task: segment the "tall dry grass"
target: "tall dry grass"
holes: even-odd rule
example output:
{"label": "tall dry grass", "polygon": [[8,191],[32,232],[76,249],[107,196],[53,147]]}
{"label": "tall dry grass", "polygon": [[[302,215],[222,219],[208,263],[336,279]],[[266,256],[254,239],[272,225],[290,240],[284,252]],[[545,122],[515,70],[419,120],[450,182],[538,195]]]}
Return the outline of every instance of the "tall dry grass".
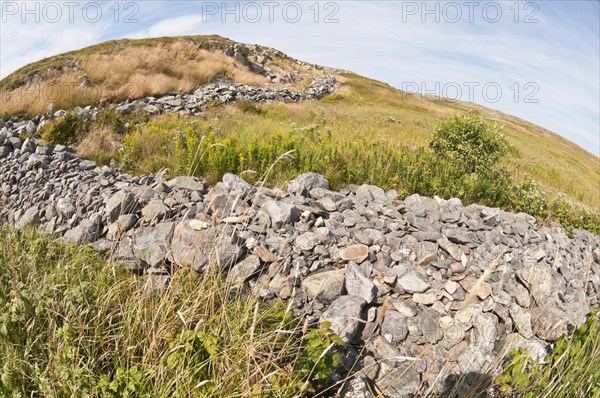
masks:
{"label": "tall dry grass", "polygon": [[55,109],[71,109],[76,106],[96,104],[102,101],[114,101],[160,95],[170,91],[188,92],[200,85],[205,84],[218,75],[223,75],[237,82],[249,84],[263,84],[268,80],[263,76],[255,73],[222,52],[213,52],[199,48],[193,42],[182,40],[152,46],[136,47],[124,47],[118,51],[94,53],[81,58],[76,69],[70,69],[33,83],[18,87],[14,90],[0,92],[0,114],[25,114],[34,115],[46,112],[48,104],[52,103]]}
{"label": "tall dry grass", "polygon": [[79,141],[75,148],[77,153],[85,158],[94,160],[99,164],[109,164],[112,159],[117,159],[120,146],[120,138],[113,127],[109,126],[105,126],[93,125]]}

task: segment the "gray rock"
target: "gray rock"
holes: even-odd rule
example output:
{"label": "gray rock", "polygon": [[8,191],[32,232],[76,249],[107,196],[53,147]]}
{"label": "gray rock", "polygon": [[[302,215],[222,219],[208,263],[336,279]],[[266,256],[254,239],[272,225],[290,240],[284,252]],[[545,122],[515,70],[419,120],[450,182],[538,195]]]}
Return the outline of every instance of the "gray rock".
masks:
{"label": "gray rock", "polygon": [[97,167],[96,163],[90,160],[84,160],[86,159],[79,161],[79,168],[82,170],[92,170],[96,168]]}
{"label": "gray rock", "polygon": [[377,289],[372,281],[367,277],[363,273],[354,262],[348,263],[345,278],[345,287],[349,295],[360,297],[368,304],[372,303],[376,296]]}
{"label": "gray rock", "polygon": [[317,299],[326,302],[331,302],[341,295],[344,286],[345,276],[343,270],[332,270],[311,274],[302,281],[302,289],[306,292],[307,296],[310,300]]}
{"label": "gray rock", "polygon": [[520,280],[524,282],[533,297],[537,303],[542,303],[553,291],[553,281],[550,268],[542,264],[537,264],[527,268],[523,268],[517,271],[516,274]]}
{"label": "gray rock", "polygon": [[332,330],[336,333],[346,342],[351,342],[356,335],[363,319],[363,308],[366,304],[364,300],[359,297],[353,296],[341,296],[336,299],[322,315],[320,319],[321,323],[330,321]]}
{"label": "gray rock", "polygon": [[472,335],[473,341],[483,352],[491,352],[493,351],[498,332],[497,323],[498,325],[498,320],[496,316],[490,313],[482,313],[477,316],[474,323],[474,332]]}
{"label": "gray rock", "polygon": [[392,398],[405,398],[415,396],[418,392],[421,385],[421,378],[419,373],[414,369],[412,361],[406,361],[401,365],[393,368],[386,372],[381,372],[380,376],[375,383],[380,391],[386,391],[385,397]]}
{"label": "gray rock", "polygon": [[77,210],[73,203],[70,199],[66,198],[60,198],[56,203],[56,209],[59,215],[60,215],[65,219],[69,219],[75,214]]}
{"label": "gray rock", "polygon": [[449,241],[453,243],[460,244],[467,244],[474,243],[474,240],[465,232],[457,228],[458,229],[449,229],[444,231],[444,233]]}
{"label": "gray rock", "polygon": [[24,140],[21,146],[21,152],[24,153],[34,153],[36,148],[36,146],[34,142],[30,139],[28,138]]}
{"label": "gray rock", "polygon": [[205,271],[207,267],[215,267],[219,269],[227,269],[236,262],[241,253],[241,247],[232,241],[231,231],[226,229],[218,231],[214,229],[209,229],[198,231],[191,227],[189,220],[184,220],[176,225],[171,244],[173,260],[176,264],[183,266],[187,265],[199,272]]}
{"label": "gray rock", "polygon": [[131,188],[131,191],[135,196],[140,205],[144,206],[148,204],[150,201],[156,197],[157,193],[155,190],[147,186],[135,186]]}
{"label": "gray rock", "polygon": [[263,204],[262,209],[266,212],[270,219],[272,228],[279,229],[284,225],[289,223],[293,223],[299,220],[301,212],[293,205],[288,203],[280,202],[273,200],[269,200]]}
{"label": "gray rock", "polygon": [[90,243],[98,239],[100,230],[98,223],[88,219],[84,219],[74,228],[66,232],[63,237],[63,241],[67,243],[80,244],[86,243]]}
{"label": "gray rock", "polygon": [[411,293],[422,293],[429,289],[430,287],[429,283],[425,281],[419,276],[413,272],[409,272],[397,280],[397,284],[403,288],[406,292]]}
{"label": "gray rock", "polygon": [[278,273],[269,283],[268,287],[272,291],[279,297],[282,299],[288,299],[293,295],[294,291],[294,286],[292,282],[289,277],[286,277]]}
{"label": "gray rock", "polygon": [[397,311],[388,309],[385,314],[381,327],[382,333],[385,337],[388,335],[392,337],[392,343],[397,344],[405,340],[408,335],[408,329],[406,317]]}
{"label": "gray rock", "polygon": [[49,157],[45,155],[40,155],[35,153],[30,155],[27,161],[27,167],[30,169],[45,169],[47,168],[50,161]]}
{"label": "gray rock", "polygon": [[221,186],[227,189],[231,195],[238,195],[244,197],[253,191],[253,186],[248,183],[239,177],[233,174],[229,173],[225,173],[222,179]]}
{"label": "gray rock", "polygon": [[384,245],[386,241],[385,240],[385,236],[382,231],[370,228],[365,229],[355,233],[355,239],[360,243],[370,246],[374,244],[379,245]]}
{"label": "gray rock", "polygon": [[412,299],[416,304],[431,305],[435,303],[438,299],[438,297],[436,293],[430,290],[431,291],[429,291],[425,293],[414,293]]}
{"label": "gray rock", "polygon": [[377,200],[382,201],[386,201],[387,199],[385,192],[382,188],[371,185],[364,184],[359,187],[356,191],[356,196],[359,201],[366,203],[372,202]]}
{"label": "gray rock", "polygon": [[12,152],[12,148],[8,146],[0,146],[0,159],[2,159],[6,157]]}
{"label": "gray rock", "polygon": [[393,308],[401,315],[406,318],[410,318],[414,317],[417,313],[417,309],[416,305],[409,300],[404,300],[399,298],[395,298],[390,301]]}
{"label": "gray rock", "polygon": [[532,313],[532,324],[534,333],[539,338],[548,341],[556,341],[561,337],[566,335],[569,331],[574,329],[576,325],[573,325],[570,320],[570,316],[561,308],[560,304],[551,300],[550,299]]}
{"label": "gray rock", "polygon": [[9,144],[15,149],[20,149],[22,145],[22,142],[20,138],[16,137],[12,136],[14,137],[10,137],[7,139]]}
{"label": "gray rock", "polygon": [[459,286],[459,284],[454,281],[450,280],[448,280],[444,285],[444,289],[451,295],[455,293]]}
{"label": "gray rock", "polygon": [[171,240],[175,224],[172,222],[158,224],[154,227],[146,227],[137,229],[133,235],[134,247],[133,245],[134,254],[151,267],[156,267],[160,265],[166,260],[171,248]]}
{"label": "gray rock", "polygon": [[16,229],[20,229],[28,225],[36,224],[39,220],[39,209],[35,206],[26,210],[19,218],[15,225]]}
{"label": "gray rock", "polygon": [[440,324],[440,316],[434,312],[426,311],[421,314],[420,319],[421,332],[423,336],[429,343],[434,344],[443,338],[443,330]]}
{"label": "gray rock", "polygon": [[319,238],[312,232],[306,232],[298,237],[295,242],[295,246],[299,249],[303,251],[309,251],[313,249],[317,245],[321,242]]}
{"label": "gray rock", "polygon": [[108,219],[111,223],[116,221],[121,215],[128,214],[132,214],[136,212],[138,204],[138,201],[133,193],[121,190],[123,191],[119,191],[109,198],[106,204],[106,210]]}
{"label": "gray rock", "polygon": [[421,265],[427,265],[432,262],[437,260],[437,244],[430,242],[420,242],[418,246],[417,253],[417,257],[416,261]]}
{"label": "gray rock", "polygon": [[479,277],[479,278],[473,275],[470,275],[463,279],[459,283],[463,289],[473,295],[477,295],[481,300],[485,300],[492,293],[492,289],[490,284],[483,279],[485,278]]}
{"label": "gray rock", "polygon": [[510,305],[509,311],[510,315],[518,331],[523,337],[528,339],[533,337],[534,335],[532,328],[531,319],[531,314],[516,304],[514,303]]}
{"label": "gray rock", "polygon": [[167,186],[173,189],[184,189],[194,191],[202,191],[206,189],[207,185],[206,181],[200,180],[194,177],[188,176],[180,176],[174,178],[166,183]]}
{"label": "gray rock", "polygon": [[121,216],[113,223],[109,226],[107,235],[107,239],[111,241],[115,241],[119,239],[122,235],[124,233],[132,228],[137,223],[138,219],[137,215],[128,214]]}
{"label": "gray rock", "polygon": [[309,172],[300,175],[288,183],[288,192],[295,195],[308,196],[310,191],[316,188],[330,190],[330,185],[327,179],[323,176],[319,174],[311,172]]}
{"label": "gray rock", "polygon": [[[115,108],[117,112],[127,115],[127,114],[131,114],[135,109],[136,108],[136,104],[134,103],[126,103],[121,105],[120,105]],[[57,117],[61,117],[55,114],[55,118]]]}
{"label": "gray rock", "polygon": [[163,201],[159,199],[152,199],[141,211],[143,217],[147,220],[161,220],[167,216],[168,216],[170,209],[164,205]]}
{"label": "gray rock", "polygon": [[261,267],[261,263],[259,258],[254,255],[249,255],[243,260],[234,266],[232,268],[228,274],[228,281],[234,286],[239,285],[243,283],[247,280],[253,275],[257,273]]}
{"label": "gray rock", "polygon": [[345,383],[340,393],[340,398],[373,398],[369,387],[363,378],[359,377],[355,377]]}
{"label": "gray rock", "polygon": [[530,308],[531,302],[531,298],[528,291],[524,286],[519,283],[515,283],[513,288],[509,290],[512,296],[521,307],[526,308]]}

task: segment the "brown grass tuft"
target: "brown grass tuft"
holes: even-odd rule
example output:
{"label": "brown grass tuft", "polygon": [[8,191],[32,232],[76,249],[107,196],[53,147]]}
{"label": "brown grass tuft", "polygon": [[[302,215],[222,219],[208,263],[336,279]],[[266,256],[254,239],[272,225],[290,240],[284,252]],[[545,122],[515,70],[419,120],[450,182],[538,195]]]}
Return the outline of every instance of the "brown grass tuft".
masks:
{"label": "brown grass tuft", "polygon": [[116,158],[118,154],[118,150],[120,146],[119,141],[120,139],[115,131],[111,128],[107,126],[101,126],[93,125],[85,136],[80,141],[76,147],[76,152],[83,157],[94,160],[99,164],[108,165],[110,160]]}

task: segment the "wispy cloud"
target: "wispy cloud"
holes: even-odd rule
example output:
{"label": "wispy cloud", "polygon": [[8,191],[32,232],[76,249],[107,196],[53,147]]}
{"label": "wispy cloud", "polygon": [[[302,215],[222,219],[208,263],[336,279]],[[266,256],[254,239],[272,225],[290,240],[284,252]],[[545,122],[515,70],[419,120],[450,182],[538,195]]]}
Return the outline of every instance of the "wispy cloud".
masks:
{"label": "wispy cloud", "polygon": [[[354,1],[322,2],[297,2],[303,15],[297,21],[294,5],[285,8],[290,2],[280,2],[278,6],[269,10],[265,2],[257,2],[262,12],[260,20],[246,2],[236,2],[226,2],[227,13],[213,7],[222,2],[176,1],[145,1],[136,3],[135,23],[125,23],[124,17],[135,9],[123,10],[127,2],[119,2],[120,14],[116,21],[110,6],[117,3],[103,3],[103,20],[92,24],[80,17],[72,22],[25,24],[14,18],[2,23],[0,34],[0,75],[5,76],[20,66],[43,57],[92,44],[110,38],[129,37],[133,38],[172,35],[217,33],[235,40],[272,46],[303,60],[348,69],[389,83],[400,88],[409,81],[430,90],[454,83],[464,87],[461,99],[468,100],[468,82],[480,83],[474,92],[476,102],[526,119],[550,129],[575,142],[596,155],[600,154],[600,63],[600,6],[598,2],[478,2],[471,11],[461,2],[451,2],[460,5],[461,18],[452,23],[456,15],[446,2]],[[490,82],[501,87],[502,93],[496,102],[487,101],[481,88]],[[524,103],[525,96],[534,92],[533,87],[539,89],[533,96],[537,103]],[[502,16],[494,23],[496,6],[500,7]]]}

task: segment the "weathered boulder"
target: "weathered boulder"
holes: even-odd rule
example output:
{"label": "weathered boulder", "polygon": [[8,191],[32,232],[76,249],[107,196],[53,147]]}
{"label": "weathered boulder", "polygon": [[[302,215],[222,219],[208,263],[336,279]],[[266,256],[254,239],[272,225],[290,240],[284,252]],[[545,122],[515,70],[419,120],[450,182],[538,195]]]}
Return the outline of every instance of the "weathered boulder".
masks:
{"label": "weathered boulder", "polygon": [[362,298],[367,304],[372,303],[376,296],[377,289],[372,281],[366,276],[363,273],[355,263],[351,262],[347,265],[345,280],[345,285],[347,293],[350,295]]}
{"label": "weathered boulder", "polygon": [[299,220],[301,212],[293,205],[288,203],[280,202],[274,200],[270,200],[263,204],[262,208],[266,213],[269,217],[271,221],[271,227],[274,229],[278,229],[282,228],[286,224],[293,223]]}
{"label": "weathered boulder", "polygon": [[134,194],[127,191],[121,190],[116,193],[109,198],[106,203],[106,210],[108,219],[111,223],[116,221],[119,216],[126,214],[133,214],[137,211],[138,202]]}

